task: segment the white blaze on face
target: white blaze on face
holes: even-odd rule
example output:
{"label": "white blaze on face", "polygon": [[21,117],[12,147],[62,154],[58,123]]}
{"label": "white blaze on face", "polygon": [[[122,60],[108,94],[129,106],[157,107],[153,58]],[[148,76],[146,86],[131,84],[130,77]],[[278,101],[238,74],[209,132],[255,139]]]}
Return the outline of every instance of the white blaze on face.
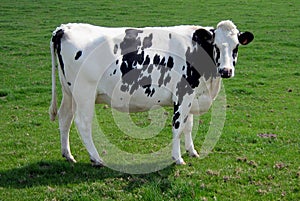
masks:
{"label": "white blaze on face", "polygon": [[234,65],[236,64],[237,58],[237,48],[239,44],[238,36],[239,32],[236,27],[232,22],[228,20],[229,21],[223,21],[217,25],[217,29],[215,30],[214,49],[214,58],[215,58],[220,74],[223,71],[227,73],[229,73],[228,77],[233,77],[234,75]]}

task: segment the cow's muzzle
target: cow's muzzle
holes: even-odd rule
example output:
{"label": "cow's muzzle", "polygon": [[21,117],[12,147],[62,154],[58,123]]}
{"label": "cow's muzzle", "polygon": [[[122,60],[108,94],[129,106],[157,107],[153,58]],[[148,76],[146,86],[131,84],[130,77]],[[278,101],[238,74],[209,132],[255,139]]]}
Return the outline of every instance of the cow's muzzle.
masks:
{"label": "cow's muzzle", "polygon": [[220,74],[222,78],[229,78],[233,77],[233,70],[230,68],[221,68],[223,69],[219,69],[219,74]]}

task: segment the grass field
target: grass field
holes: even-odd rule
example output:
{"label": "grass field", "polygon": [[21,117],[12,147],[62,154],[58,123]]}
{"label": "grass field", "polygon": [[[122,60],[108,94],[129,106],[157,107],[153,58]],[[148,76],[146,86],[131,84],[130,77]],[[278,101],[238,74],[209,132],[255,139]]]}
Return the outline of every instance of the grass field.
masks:
{"label": "grass field", "polygon": [[[300,41],[300,4],[298,0],[288,1],[263,1],[259,0],[221,1],[176,0],[172,1],[99,1],[93,0],[81,1],[33,1],[25,0],[15,1],[2,0],[0,7],[0,116],[0,200],[223,200],[300,200],[300,69],[299,65]],[[215,26],[222,19],[232,19],[241,31],[252,31],[255,35],[254,43],[239,49],[239,60],[234,79],[224,80],[227,101],[226,120],[222,135],[212,153],[203,160],[183,156],[189,164],[185,166],[172,165],[160,171],[143,175],[131,175],[104,168],[99,169],[91,167],[88,155],[81,142],[74,125],[71,130],[71,148],[78,162],[74,165],[65,162],[60,153],[60,144],[57,120],[54,124],[49,120],[48,109],[51,98],[51,62],[49,50],[49,41],[53,30],[62,23],[73,22],[83,22],[106,26],[164,26],[184,24],[197,24],[205,26]],[[171,140],[171,126],[167,126],[160,135],[145,142],[139,142],[119,134],[111,135],[114,131],[109,115],[111,110],[98,106],[99,118],[113,142],[125,150],[147,152],[155,147],[159,147],[161,142]],[[196,149],[199,150],[209,126],[210,112],[201,118],[202,122],[195,140]],[[138,126],[147,125],[147,113],[133,116]]]}

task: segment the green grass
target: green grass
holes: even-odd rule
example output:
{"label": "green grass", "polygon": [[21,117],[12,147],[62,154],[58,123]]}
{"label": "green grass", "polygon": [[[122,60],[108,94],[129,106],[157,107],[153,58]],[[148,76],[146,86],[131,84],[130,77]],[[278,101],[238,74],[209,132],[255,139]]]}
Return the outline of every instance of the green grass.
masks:
{"label": "green grass", "polygon": [[[300,200],[300,70],[299,66],[300,38],[300,4],[298,0],[288,1],[243,1],[179,1],[98,1],[85,1],[81,3],[77,1],[12,1],[2,0],[0,8],[0,109],[1,113],[0,124],[0,200],[192,200]],[[235,78],[224,81],[228,106],[226,120],[222,135],[212,154],[201,160],[183,156],[190,165],[184,166],[172,165],[160,171],[144,175],[133,175],[122,173],[106,168],[97,169],[90,166],[88,155],[79,138],[74,125],[71,131],[71,148],[78,162],[74,166],[61,159],[58,124],[49,121],[48,108],[51,97],[51,69],[49,47],[50,34],[60,23],[75,22],[85,22],[105,26],[165,26],[183,24],[216,25],[219,20],[232,19],[241,31],[248,30],[255,34],[255,41],[247,47],[240,48]],[[99,105],[97,114],[110,140],[124,150],[135,153],[139,151],[147,153],[157,149],[171,140],[171,126],[167,125],[161,134],[145,141],[128,137],[117,131],[109,117],[111,111]],[[210,113],[201,118],[203,122],[200,127],[194,143],[199,151],[209,126]],[[133,115],[138,126],[145,126],[149,124],[146,114]],[[276,134],[277,138],[261,138],[257,134]]]}

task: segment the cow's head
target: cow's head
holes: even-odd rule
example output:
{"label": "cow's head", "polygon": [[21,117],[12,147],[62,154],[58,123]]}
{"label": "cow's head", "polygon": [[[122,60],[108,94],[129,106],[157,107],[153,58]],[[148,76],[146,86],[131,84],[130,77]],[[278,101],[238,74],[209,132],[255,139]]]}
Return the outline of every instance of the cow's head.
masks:
{"label": "cow's head", "polygon": [[208,30],[203,28],[197,30],[197,39],[196,37],[197,42],[201,44],[204,48],[209,53],[217,67],[218,71],[222,78],[229,78],[234,76],[234,72],[237,61],[238,53],[238,49],[239,45],[246,45],[250,43],[254,39],[254,35],[250,32],[240,32],[236,27],[231,21],[227,20],[228,21],[222,21],[218,24],[216,29],[212,29]]}

